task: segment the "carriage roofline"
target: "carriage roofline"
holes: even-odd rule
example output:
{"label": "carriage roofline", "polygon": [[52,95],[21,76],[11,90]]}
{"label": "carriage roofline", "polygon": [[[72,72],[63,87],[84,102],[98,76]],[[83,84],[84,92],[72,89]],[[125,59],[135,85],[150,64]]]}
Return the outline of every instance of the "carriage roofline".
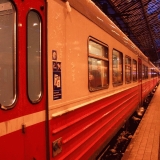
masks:
{"label": "carriage roofline", "polygon": [[149,61],[148,57],[146,57],[134,43],[118,28],[99,8],[90,0],[68,0],[66,3],[73,7],[76,10],[82,14],[98,26],[106,32],[116,39],[125,46],[142,59],[146,61]]}

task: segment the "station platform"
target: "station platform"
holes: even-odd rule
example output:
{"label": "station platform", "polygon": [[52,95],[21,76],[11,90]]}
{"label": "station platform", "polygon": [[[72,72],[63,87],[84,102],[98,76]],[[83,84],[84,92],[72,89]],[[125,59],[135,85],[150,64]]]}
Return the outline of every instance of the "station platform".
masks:
{"label": "station platform", "polygon": [[124,154],[121,160],[160,160],[160,85],[159,85],[148,107],[133,137]]}

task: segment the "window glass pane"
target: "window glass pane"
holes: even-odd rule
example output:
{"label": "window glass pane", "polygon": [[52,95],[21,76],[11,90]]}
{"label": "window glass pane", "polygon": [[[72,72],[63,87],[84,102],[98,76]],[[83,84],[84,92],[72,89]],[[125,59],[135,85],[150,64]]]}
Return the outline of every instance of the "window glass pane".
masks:
{"label": "window glass pane", "polygon": [[123,71],[123,57],[122,53],[116,50],[113,50],[112,57],[113,55],[112,59],[113,71],[113,86],[121,85],[123,82],[123,73],[122,75]]}
{"label": "window glass pane", "polygon": [[108,47],[104,45],[100,44],[102,43],[94,42],[93,40],[89,40],[89,56],[88,60],[89,64],[89,78],[88,76],[89,82],[89,91],[94,91],[99,90],[105,88],[107,88],[109,83],[108,66]]}
{"label": "window glass pane", "polygon": [[38,101],[41,96],[42,85],[41,82],[41,44],[41,23],[39,15],[35,12],[34,11],[30,11],[28,15],[28,24],[27,28],[28,34],[27,40],[28,62],[28,93],[29,99],[33,102],[34,102]]}
{"label": "window glass pane", "polygon": [[149,67],[145,66],[145,79],[148,79],[148,68]]}
{"label": "window glass pane", "polygon": [[138,80],[142,80],[142,64],[141,60],[138,60]]}
{"label": "window glass pane", "polygon": [[3,106],[9,106],[13,104],[15,100],[16,90],[16,77],[15,72],[16,74],[15,67],[15,63],[16,39],[15,41],[16,35],[16,24],[15,26],[16,20],[16,15],[15,10],[12,4],[9,0],[1,0],[0,3],[0,104]]}
{"label": "window glass pane", "polygon": [[130,83],[131,81],[131,58],[126,56],[125,59],[125,81],[126,83]]}
{"label": "window glass pane", "polygon": [[89,42],[89,53],[95,55],[96,56],[100,56],[102,58],[108,58],[108,47],[102,45],[91,40]]}
{"label": "window glass pane", "polygon": [[153,69],[151,69],[151,76],[152,78],[157,77],[157,72]]}
{"label": "window glass pane", "polygon": [[145,79],[145,67],[146,66],[142,65],[142,79]]}
{"label": "window glass pane", "polygon": [[133,60],[133,66],[132,71],[133,81],[137,81],[137,61],[135,60]]}
{"label": "window glass pane", "polygon": [[93,58],[89,58],[89,90],[91,91],[98,90],[104,88],[106,88],[108,85],[108,62],[106,61],[101,60]]}

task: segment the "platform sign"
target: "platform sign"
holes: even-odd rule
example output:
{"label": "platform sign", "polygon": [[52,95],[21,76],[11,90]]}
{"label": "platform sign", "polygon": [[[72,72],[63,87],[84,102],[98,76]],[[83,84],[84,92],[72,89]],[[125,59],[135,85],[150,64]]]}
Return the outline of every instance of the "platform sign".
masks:
{"label": "platform sign", "polygon": [[61,62],[58,62],[57,59],[57,52],[53,50],[52,53],[52,60],[53,76],[53,100],[57,100],[62,98],[62,94],[61,89],[62,91],[61,82]]}

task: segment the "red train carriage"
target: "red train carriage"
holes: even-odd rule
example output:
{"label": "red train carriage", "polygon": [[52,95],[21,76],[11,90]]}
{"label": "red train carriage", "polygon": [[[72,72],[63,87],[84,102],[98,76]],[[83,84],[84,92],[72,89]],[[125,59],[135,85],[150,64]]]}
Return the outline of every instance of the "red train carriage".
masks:
{"label": "red train carriage", "polygon": [[159,71],[121,31],[89,0],[71,0],[67,1],[63,0],[1,0],[0,5],[0,93],[0,159],[7,160],[20,160],[71,159],[82,159],[95,158],[101,150],[113,137],[126,121],[141,104],[157,83],[158,79],[157,75]]}
{"label": "red train carriage", "polygon": [[0,3],[0,102],[1,106],[0,113],[0,159],[5,160],[42,159],[42,160],[46,159],[46,127],[47,89],[47,75],[46,70],[47,66],[46,51],[46,3],[42,0],[35,1],[31,0],[27,0],[23,1],[19,0],[1,0]]}

